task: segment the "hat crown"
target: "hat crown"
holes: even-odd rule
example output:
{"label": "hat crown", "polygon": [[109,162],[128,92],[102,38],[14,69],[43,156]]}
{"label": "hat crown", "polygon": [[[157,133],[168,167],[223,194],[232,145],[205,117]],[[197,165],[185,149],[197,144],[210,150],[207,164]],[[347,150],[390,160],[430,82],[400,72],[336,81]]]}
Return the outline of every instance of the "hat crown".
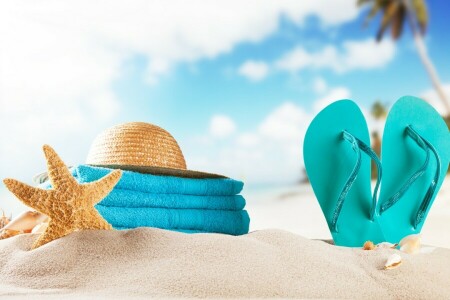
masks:
{"label": "hat crown", "polygon": [[169,132],[155,125],[143,122],[130,122],[111,127],[97,136],[90,148],[86,163],[92,165],[121,165],[151,167],[159,167],[186,170],[186,163],[181,150],[177,142]]}

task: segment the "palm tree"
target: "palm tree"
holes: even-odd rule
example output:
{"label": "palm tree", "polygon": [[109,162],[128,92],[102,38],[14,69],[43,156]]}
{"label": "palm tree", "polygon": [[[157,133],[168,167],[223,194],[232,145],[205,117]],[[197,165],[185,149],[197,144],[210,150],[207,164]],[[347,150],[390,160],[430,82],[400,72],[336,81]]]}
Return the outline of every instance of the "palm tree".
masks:
{"label": "palm tree", "polygon": [[427,49],[423,39],[428,23],[428,14],[425,0],[358,0],[356,5],[360,6],[370,4],[371,7],[365,21],[366,26],[380,11],[382,15],[381,23],[376,36],[377,41],[381,41],[384,35],[390,27],[392,37],[395,41],[400,37],[403,31],[403,27],[407,24],[412,32],[418,53],[423,64],[431,80],[433,85],[446,110],[450,117],[450,104],[442,86],[435,68],[431,60],[428,55]]}
{"label": "palm tree", "polygon": [[388,111],[388,107],[379,100],[376,100],[373,104],[370,112],[371,114],[376,120],[385,119],[387,115]]}
{"label": "palm tree", "polygon": [[[375,120],[383,120],[386,118],[388,111],[388,107],[379,100],[376,100],[372,105],[370,112],[370,113]],[[381,152],[381,135],[379,131],[381,129],[377,128],[371,133],[371,147],[380,158]],[[375,163],[372,160],[371,177],[373,179],[377,178],[377,171]]]}

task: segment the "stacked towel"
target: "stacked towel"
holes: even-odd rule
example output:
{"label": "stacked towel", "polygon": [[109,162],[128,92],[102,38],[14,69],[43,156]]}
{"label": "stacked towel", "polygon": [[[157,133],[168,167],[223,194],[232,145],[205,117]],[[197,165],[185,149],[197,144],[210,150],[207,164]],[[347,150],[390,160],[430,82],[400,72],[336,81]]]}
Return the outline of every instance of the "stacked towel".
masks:
{"label": "stacked towel", "polygon": [[121,189],[116,188],[105,198],[98,205],[107,206],[130,207],[162,208],[183,209],[199,209],[222,210],[226,210],[237,211],[242,210],[245,206],[245,200],[241,195],[219,196],[200,196],[192,195],[147,193],[143,192]]}
{"label": "stacked towel", "polygon": [[110,223],[116,227],[129,228],[144,227],[154,227],[166,229],[180,229],[195,230],[203,232],[213,232],[237,235],[248,233],[249,216],[246,211],[233,211],[215,210],[193,209],[176,209],[154,208],[139,208],[117,207],[110,207],[99,205],[95,207],[101,215]]}
{"label": "stacked towel", "polygon": [[[115,229],[129,229],[139,227],[153,227],[190,233],[211,232],[235,235],[248,233],[250,220],[247,211],[243,210],[245,206],[245,199],[239,194],[243,187],[243,183],[229,178],[207,179],[196,179],[145,174],[123,170],[121,179],[110,194],[95,206],[98,211]],[[80,165],[71,169],[72,173],[79,183],[87,183],[100,179],[112,171],[111,169]],[[49,183],[45,183],[40,186],[46,189],[50,187]]]}
{"label": "stacked towel", "polygon": [[[243,183],[229,178],[209,179],[196,179],[166,176],[160,176],[148,174],[144,174],[130,171],[123,171],[122,176],[115,188],[157,194],[178,194],[187,195],[210,196],[225,196],[236,195],[240,193],[243,187]],[[81,165],[72,169],[72,172],[79,182],[84,183],[91,182],[99,179],[110,173],[111,169],[87,166],[88,165]]]}

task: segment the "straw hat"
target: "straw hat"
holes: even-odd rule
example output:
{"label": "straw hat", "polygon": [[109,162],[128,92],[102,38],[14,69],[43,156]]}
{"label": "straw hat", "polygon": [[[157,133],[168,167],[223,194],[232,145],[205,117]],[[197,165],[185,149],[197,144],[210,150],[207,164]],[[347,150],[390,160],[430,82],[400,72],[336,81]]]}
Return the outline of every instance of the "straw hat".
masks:
{"label": "straw hat", "polygon": [[[142,122],[132,122],[117,125],[106,130],[98,135],[95,139],[90,148],[86,162],[87,165],[132,171],[157,175],[162,175],[193,178],[224,178],[224,176],[220,175],[190,170],[187,169],[185,160],[182,152],[177,142],[169,132],[155,125]],[[42,173],[34,178],[34,182],[41,182],[45,181],[47,177],[47,173]]]}

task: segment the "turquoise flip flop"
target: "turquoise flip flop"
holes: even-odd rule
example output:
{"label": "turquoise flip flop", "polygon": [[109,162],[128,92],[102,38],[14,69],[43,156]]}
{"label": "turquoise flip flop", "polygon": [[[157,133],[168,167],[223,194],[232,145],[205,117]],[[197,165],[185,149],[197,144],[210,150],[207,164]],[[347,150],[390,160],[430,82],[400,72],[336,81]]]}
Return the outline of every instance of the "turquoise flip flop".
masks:
{"label": "turquoise flip flop", "polygon": [[445,177],[448,169],[450,153],[450,134],[446,124],[438,112],[430,105],[421,99],[410,96],[401,97],[394,105],[387,116],[382,142],[383,183],[380,192],[379,215],[379,223],[388,242],[397,243],[407,235],[420,233],[428,212]]}
{"label": "turquoise flip flop", "polygon": [[[385,240],[376,218],[377,193],[381,178],[381,165],[375,153],[371,150],[369,134],[365,118],[356,104],[350,100],[342,100],[333,103],[320,112],[314,119],[310,125],[305,136],[303,153],[306,171],[327,222],[336,245],[354,247],[360,247],[368,240],[378,243]],[[371,193],[371,158],[375,161],[378,167],[378,180],[372,197]]]}

